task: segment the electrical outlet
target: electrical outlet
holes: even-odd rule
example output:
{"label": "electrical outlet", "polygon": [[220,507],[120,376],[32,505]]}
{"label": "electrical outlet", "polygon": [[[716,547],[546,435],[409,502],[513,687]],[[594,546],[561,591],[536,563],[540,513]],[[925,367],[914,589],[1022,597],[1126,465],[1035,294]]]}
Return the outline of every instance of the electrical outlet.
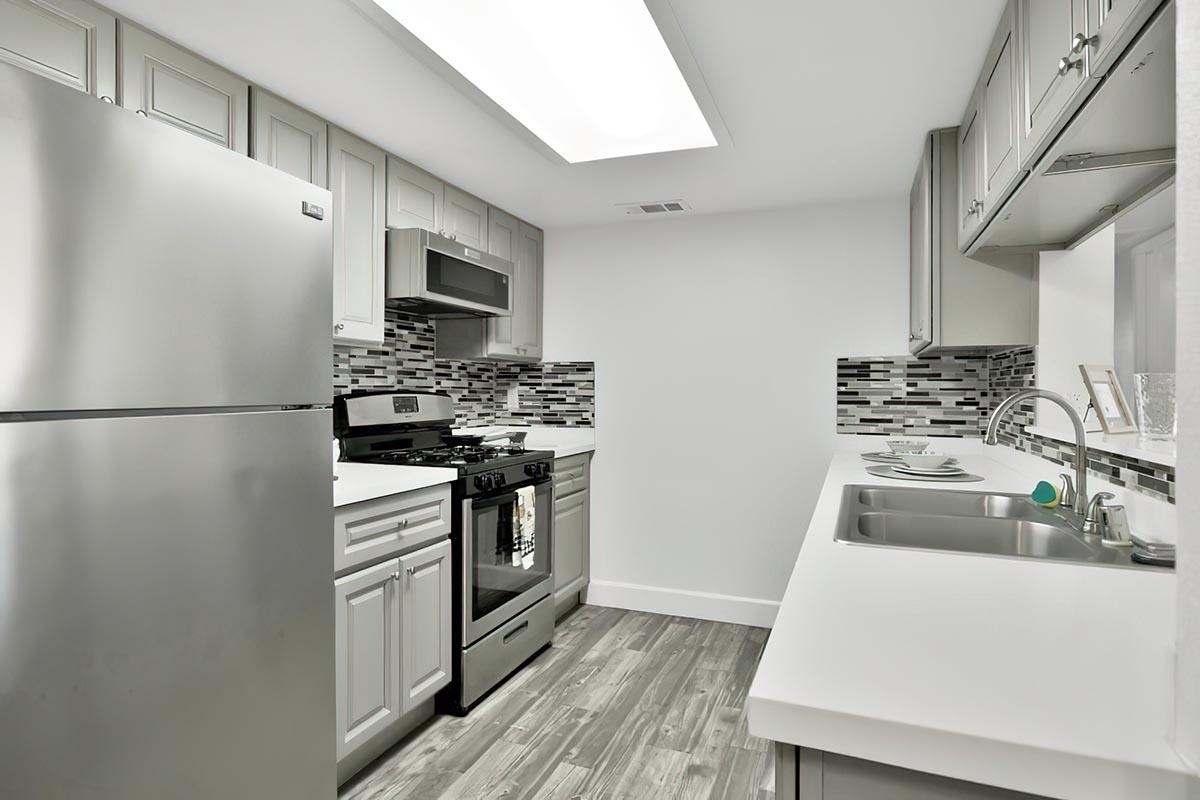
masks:
{"label": "electrical outlet", "polygon": [[519,411],[520,407],[518,388],[516,385],[508,387],[506,405],[508,410],[513,411]]}

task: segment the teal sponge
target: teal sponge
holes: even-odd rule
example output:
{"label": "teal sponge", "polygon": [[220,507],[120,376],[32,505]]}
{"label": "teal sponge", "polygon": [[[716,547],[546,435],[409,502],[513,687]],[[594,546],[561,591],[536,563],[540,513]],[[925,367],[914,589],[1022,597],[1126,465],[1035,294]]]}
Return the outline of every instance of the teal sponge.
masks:
{"label": "teal sponge", "polygon": [[1040,481],[1031,494],[1031,499],[1040,506],[1047,508],[1054,508],[1058,506],[1061,498],[1059,490],[1055,486],[1048,482],[1044,481]]}

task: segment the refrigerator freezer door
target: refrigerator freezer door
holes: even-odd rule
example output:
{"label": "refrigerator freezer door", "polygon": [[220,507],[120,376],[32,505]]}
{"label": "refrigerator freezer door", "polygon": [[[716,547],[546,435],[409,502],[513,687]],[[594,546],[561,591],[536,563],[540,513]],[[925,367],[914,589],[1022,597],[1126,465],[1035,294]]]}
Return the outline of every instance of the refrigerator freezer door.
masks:
{"label": "refrigerator freezer door", "polygon": [[332,485],[328,455],[329,411],[311,410],[228,414],[0,423],[0,765],[0,797],[147,800],[181,797],[331,798],[335,796]]}
{"label": "refrigerator freezer door", "polygon": [[0,64],[0,340],[5,343],[4,369],[0,371],[0,412],[327,404],[331,397],[332,216],[319,220],[302,212],[305,201],[331,209],[331,195],[325,190],[190,135],[5,64]]}

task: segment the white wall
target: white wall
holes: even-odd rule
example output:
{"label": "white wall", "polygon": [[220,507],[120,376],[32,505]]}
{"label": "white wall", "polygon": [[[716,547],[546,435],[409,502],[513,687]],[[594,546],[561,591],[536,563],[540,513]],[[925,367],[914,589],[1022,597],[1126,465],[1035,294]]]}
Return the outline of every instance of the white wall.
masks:
{"label": "white wall", "polygon": [[590,359],[596,361],[597,449],[593,465],[591,602],[767,625],[783,592],[819,491],[835,439],[836,357],[907,352],[907,210],[902,200],[794,208],[733,215],[702,216],[547,231],[545,280],[545,355],[548,360]]}
{"label": "white wall", "polygon": [[[1109,225],[1073,250],[1040,253],[1038,274],[1039,290],[1038,385],[1066,396],[1082,416],[1090,401],[1078,367],[1082,364],[1114,364],[1115,230]],[[1058,407],[1046,401],[1038,401],[1037,420],[1039,424],[1067,432],[1071,430],[1070,421]],[[1093,413],[1086,421],[1088,431],[1102,429]]]}
{"label": "white wall", "polygon": [[1191,521],[1180,525],[1177,577],[1179,586],[1176,733],[1177,749],[1200,772],[1200,530],[1195,523],[1200,517],[1200,4],[1193,2],[1178,3],[1177,52],[1177,145],[1178,149],[1177,210],[1178,305],[1177,310],[1177,397],[1179,416],[1177,491],[1180,520]]}

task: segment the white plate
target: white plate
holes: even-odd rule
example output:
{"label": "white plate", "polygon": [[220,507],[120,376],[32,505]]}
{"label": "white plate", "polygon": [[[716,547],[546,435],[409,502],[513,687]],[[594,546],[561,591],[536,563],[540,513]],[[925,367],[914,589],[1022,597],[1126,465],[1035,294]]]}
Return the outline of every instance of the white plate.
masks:
{"label": "white plate", "polygon": [[951,476],[965,473],[965,470],[958,466],[947,465],[935,468],[914,468],[898,464],[892,466],[893,470],[900,473],[925,476]]}
{"label": "white plate", "polygon": [[983,481],[982,477],[964,472],[952,475],[928,476],[901,473],[897,471],[891,465],[878,465],[867,467],[866,471],[873,476],[905,481],[959,482]]}
{"label": "white plate", "polygon": [[[896,464],[904,465],[901,456],[887,451],[874,451],[859,454],[865,460],[879,463]],[[944,466],[954,465],[958,463],[957,458],[949,457]]]}

